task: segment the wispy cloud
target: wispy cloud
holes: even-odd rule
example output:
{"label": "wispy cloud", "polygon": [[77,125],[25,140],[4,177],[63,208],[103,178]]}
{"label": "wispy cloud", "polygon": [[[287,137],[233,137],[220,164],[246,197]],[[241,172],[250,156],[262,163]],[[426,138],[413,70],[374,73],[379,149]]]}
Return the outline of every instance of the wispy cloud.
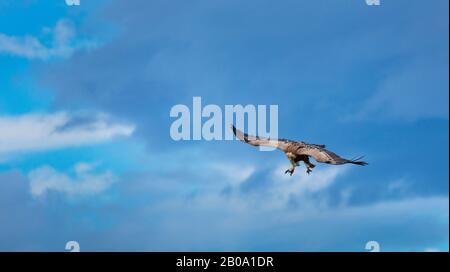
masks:
{"label": "wispy cloud", "polygon": [[106,115],[102,114],[97,114],[91,117],[83,117],[65,112],[59,112],[48,114],[37,114],[35,113],[17,116],[0,116],[0,153],[26,152],[92,144],[109,140],[118,136],[130,136],[134,130],[134,126],[129,124],[123,124],[110,121]]}
{"label": "wispy cloud", "polygon": [[83,48],[90,48],[95,47],[95,43],[91,41],[77,41],[76,36],[76,32],[73,24],[68,20],[60,19],[53,28],[44,28],[43,30],[44,34],[50,34],[51,36],[50,41],[48,45],[43,41],[34,36],[29,35],[21,36],[11,36],[0,33],[0,53],[3,53],[26,58],[33,59],[42,59],[44,60],[55,57],[67,57],[77,50]]}
{"label": "wispy cloud", "polygon": [[230,183],[234,185],[240,184],[248,179],[256,170],[254,166],[242,165],[222,162],[220,163],[213,163],[210,168]]}
{"label": "wispy cloud", "polygon": [[346,166],[330,167],[323,169],[317,169],[310,175],[307,174],[302,167],[298,167],[296,173],[297,177],[292,178],[289,176],[284,174],[284,170],[286,170],[286,165],[281,165],[275,170],[273,174],[275,180],[279,186],[278,187],[283,189],[286,193],[298,192],[303,194],[308,193],[313,193],[318,192],[325,189],[335,182],[338,176],[340,176],[344,174],[348,168]]}
{"label": "wispy cloud", "polygon": [[357,121],[378,119],[414,121],[422,119],[431,118],[448,119],[449,104],[448,103],[448,90],[449,84],[448,75],[448,60],[448,55],[443,55],[431,54],[424,57],[417,57],[410,61],[403,67],[399,67],[397,71],[389,73],[380,83],[379,87],[375,89],[374,93],[365,101],[359,105],[360,109],[356,112],[343,118],[344,121]]}
{"label": "wispy cloud", "polygon": [[[285,205],[274,208],[272,204],[276,196],[275,187],[284,187],[283,191],[296,192],[285,185],[302,183],[303,174],[271,184],[269,190],[256,191],[254,195],[220,195],[216,188],[200,193],[195,200],[180,197],[189,191],[190,184],[185,174],[179,176],[178,180],[160,179],[156,188],[152,177],[127,178],[127,182],[117,182],[118,190],[129,188],[121,193],[121,201],[140,205],[125,205],[117,209],[108,210],[108,217],[114,222],[108,230],[100,229],[96,220],[82,219],[73,216],[79,206],[68,205],[64,202],[57,202],[70,212],[57,214],[57,222],[70,222],[71,228],[62,228],[57,234],[47,233],[55,227],[51,221],[43,221],[37,227],[29,227],[29,219],[37,220],[51,213],[50,205],[56,204],[44,201],[37,207],[30,207],[17,200],[23,194],[19,174],[0,175],[0,188],[19,187],[14,191],[0,190],[5,207],[10,207],[12,202],[19,203],[16,210],[6,209],[0,215],[3,219],[18,214],[24,221],[20,224],[12,224],[9,219],[0,228],[19,227],[23,229],[21,237],[33,237],[14,240],[14,244],[1,244],[2,248],[21,248],[32,245],[35,250],[43,250],[42,244],[49,235],[60,235],[61,239],[74,234],[66,229],[74,230],[88,250],[254,250],[277,250],[296,251],[315,250],[364,251],[365,242],[376,239],[385,251],[394,250],[448,250],[448,242],[441,245],[442,241],[448,241],[448,197],[408,198],[390,201],[380,201],[364,205],[329,206],[322,209],[301,205],[294,209]],[[67,175],[49,167],[39,168],[29,174],[31,197],[42,198],[48,193],[59,193],[70,197],[91,196],[106,192],[116,178],[105,173],[95,173],[95,164],[78,163]],[[304,195],[299,200],[313,202],[318,199],[304,198],[307,194],[326,192],[338,181],[337,177],[349,170],[329,170],[336,166],[323,169],[314,169],[315,175],[308,176],[304,183],[318,181],[321,185],[312,189],[301,186]],[[94,218],[104,220],[103,210],[87,209]],[[83,202],[83,207],[96,207],[92,202]],[[215,183],[225,177],[219,171]],[[7,237],[8,231],[0,232],[0,237]],[[189,180],[201,179],[201,174]],[[264,175],[270,180],[274,176]],[[93,233],[91,229],[102,230]],[[88,211],[83,208],[83,216]],[[385,236],[385,231],[393,234]],[[125,234],[128,241],[122,240]],[[210,182],[205,178],[202,183]],[[182,172],[177,168],[173,172]],[[136,187],[130,192],[130,186]],[[147,235],[154,232],[158,235]]]}
{"label": "wispy cloud", "polygon": [[[220,205],[225,202],[237,209],[251,209],[258,206],[258,210],[282,210],[297,202],[303,208],[317,209],[328,208],[328,195],[332,186],[347,173],[349,166],[316,167],[311,175],[306,174],[305,168],[299,167],[294,176],[285,175],[284,172],[289,165],[283,163],[273,169],[266,169],[266,166],[260,166],[243,161],[238,163],[215,159],[211,161],[190,159],[193,164],[201,169],[206,168],[212,170],[207,172],[194,170],[188,170],[191,164],[185,162],[183,158],[176,158],[175,153],[169,157],[174,158],[171,164],[172,168],[170,173],[162,173],[161,170],[155,169],[147,176],[144,174],[140,179],[150,181],[143,183],[136,181],[132,183],[141,183],[140,192],[147,191],[149,196],[158,191],[170,192],[177,196],[183,195],[197,205],[202,206]],[[342,191],[341,203],[345,204],[351,196],[351,190]],[[175,175],[171,173],[183,173],[182,175]],[[178,164],[178,160],[184,161]],[[208,156],[206,152],[203,156]]]}
{"label": "wispy cloud", "polygon": [[318,198],[314,196],[324,193],[342,176],[346,173],[348,168],[346,166],[334,167],[330,167],[323,169],[315,169],[311,175],[307,174],[302,167],[297,168],[295,176],[291,176],[285,175],[286,165],[281,165],[272,172],[272,182],[268,188],[268,197],[272,198],[266,204],[275,207],[285,207],[290,202],[296,199],[301,199],[302,206],[311,206],[318,207],[326,204],[326,197],[322,197]]}
{"label": "wispy cloud", "polygon": [[91,165],[83,163],[74,166],[74,173],[73,177],[63,173],[59,172],[52,167],[46,166],[34,170],[29,174],[31,194],[35,197],[40,197],[45,195],[49,191],[59,192],[71,196],[86,196],[95,195],[103,192],[109,188],[116,180],[116,178],[111,172],[93,173],[95,165]]}
{"label": "wispy cloud", "polygon": [[[117,226],[107,237],[115,237],[114,231],[121,233],[133,227],[136,240],[148,231],[148,226],[136,229],[135,222],[155,215],[164,217],[162,221],[152,223],[153,231],[162,234],[157,237],[150,237],[145,241],[148,250],[325,250],[341,250],[364,251],[366,241],[376,240],[381,243],[383,250],[403,250],[420,251],[427,247],[435,247],[436,243],[448,237],[448,197],[416,197],[391,200],[381,200],[362,205],[348,204],[338,205],[328,202],[328,193],[332,192],[332,188],[351,168],[335,166],[315,169],[311,176],[299,172],[294,176],[283,176],[282,166],[273,173],[264,171],[260,176],[260,169],[239,184],[235,184],[222,180],[227,178],[218,172],[213,183],[228,184],[235,189],[242,185],[255,179],[268,179],[261,190],[244,193],[220,194],[220,187],[205,186],[192,198],[180,197],[188,194],[192,188],[187,180],[196,180],[200,184],[207,184],[210,179],[201,180],[201,174],[195,173],[188,178],[184,174],[177,179],[156,181],[152,178],[144,177],[119,185],[126,186],[132,185],[137,188],[123,199],[132,197],[134,201],[141,201],[147,204],[135,209],[127,215],[134,219]],[[343,191],[342,200],[346,201],[352,191]],[[191,233],[190,238],[183,237],[182,233]],[[383,236],[384,231],[395,235]],[[183,170],[174,169],[177,173]],[[147,199],[158,199],[157,202]],[[199,239],[205,243],[199,244]],[[355,234],[354,229],[360,230]],[[129,249],[135,248],[130,244]],[[293,201],[298,203],[292,206]]]}

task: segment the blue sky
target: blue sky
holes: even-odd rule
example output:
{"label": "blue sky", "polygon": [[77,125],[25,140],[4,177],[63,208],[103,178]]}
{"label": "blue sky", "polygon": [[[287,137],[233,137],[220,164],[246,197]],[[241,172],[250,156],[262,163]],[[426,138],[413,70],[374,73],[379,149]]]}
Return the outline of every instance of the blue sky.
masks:
{"label": "blue sky", "polygon": [[[448,166],[449,160],[448,1],[381,1],[381,6],[367,6],[364,0],[330,1],[177,1],[82,1],[79,7],[67,7],[64,1],[1,1],[0,13],[0,251],[63,251],[67,241],[79,241],[82,251],[203,251],[207,250],[256,251],[363,251],[367,241],[379,241],[382,251],[449,251]],[[173,141],[169,136],[171,106],[178,104],[191,105],[193,96],[201,96],[203,104],[259,104],[279,106],[279,136],[286,138],[326,144],[331,150],[348,157],[365,154],[368,167],[318,165],[308,177],[300,167],[292,178],[283,174],[289,163],[281,152],[262,152],[235,141]]]}

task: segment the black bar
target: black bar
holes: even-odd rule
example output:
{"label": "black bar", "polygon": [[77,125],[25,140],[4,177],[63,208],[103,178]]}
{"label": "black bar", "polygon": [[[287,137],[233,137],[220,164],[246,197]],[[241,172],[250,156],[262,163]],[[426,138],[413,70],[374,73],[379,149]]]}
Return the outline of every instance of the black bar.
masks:
{"label": "black bar", "polygon": [[[62,252],[58,253],[0,253],[0,259],[3,266],[8,262],[16,267],[23,265],[27,266],[31,263],[36,267],[61,269],[66,267],[83,271],[89,270],[94,267],[101,268],[109,267],[127,271],[132,267],[140,268],[140,271],[302,271],[326,269],[330,268],[334,270],[338,267],[343,268],[360,268],[362,272],[368,268],[383,271],[397,267],[403,270],[409,267],[414,268],[418,265],[429,265],[433,263],[433,267],[439,267],[439,263],[447,265],[448,252],[426,253],[397,253],[381,252],[373,253],[369,252],[353,253],[320,253],[278,252],[186,252],[108,253],[97,253],[81,252],[77,253]],[[209,260],[207,270],[205,261],[201,262],[200,260]],[[189,261],[198,260],[189,264]]]}

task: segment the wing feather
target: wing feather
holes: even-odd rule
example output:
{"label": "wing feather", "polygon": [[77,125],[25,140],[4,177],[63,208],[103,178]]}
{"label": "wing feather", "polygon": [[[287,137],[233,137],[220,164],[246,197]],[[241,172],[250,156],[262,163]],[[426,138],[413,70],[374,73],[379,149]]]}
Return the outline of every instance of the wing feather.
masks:
{"label": "wing feather", "polygon": [[302,142],[291,141],[283,139],[273,139],[256,136],[249,135],[243,132],[238,129],[233,125],[231,125],[234,135],[240,140],[248,144],[255,146],[268,146],[277,148],[281,150],[286,153],[293,153],[299,155],[307,155],[312,157],[318,162],[332,164],[336,165],[350,163],[358,165],[367,165],[368,163],[360,160],[364,157],[363,156],[353,159],[349,160],[341,157],[335,153],[325,149],[325,145],[311,144],[306,143]]}
{"label": "wing feather", "polygon": [[283,150],[285,145],[284,142],[277,139],[273,139],[256,136],[249,135],[243,132],[238,129],[233,125],[231,125],[231,127],[235,136],[240,140],[248,144],[255,146],[267,146],[277,148]]}
{"label": "wing feather", "polygon": [[337,165],[349,163],[360,165],[367,165],[368,163],[360,160],[364,157],[362,156],[352,160],[346,159],[341,157],[335,153],[324,148],[318,145],[309,145],[309,144],[303,149],[302,149],[301,153],[307,155],[312,156],[315,160],[319,162]]}

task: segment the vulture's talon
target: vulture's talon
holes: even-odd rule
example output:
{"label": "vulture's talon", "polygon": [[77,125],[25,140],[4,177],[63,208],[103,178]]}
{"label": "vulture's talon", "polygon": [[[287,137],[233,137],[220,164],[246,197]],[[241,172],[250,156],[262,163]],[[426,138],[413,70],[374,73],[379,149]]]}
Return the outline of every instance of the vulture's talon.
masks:
{"label": "vulture's talon", "polygon": [[287,169],[285,172],[285,174],[289,173],[291,177],[293,174],[294,170],[292,169]]}

